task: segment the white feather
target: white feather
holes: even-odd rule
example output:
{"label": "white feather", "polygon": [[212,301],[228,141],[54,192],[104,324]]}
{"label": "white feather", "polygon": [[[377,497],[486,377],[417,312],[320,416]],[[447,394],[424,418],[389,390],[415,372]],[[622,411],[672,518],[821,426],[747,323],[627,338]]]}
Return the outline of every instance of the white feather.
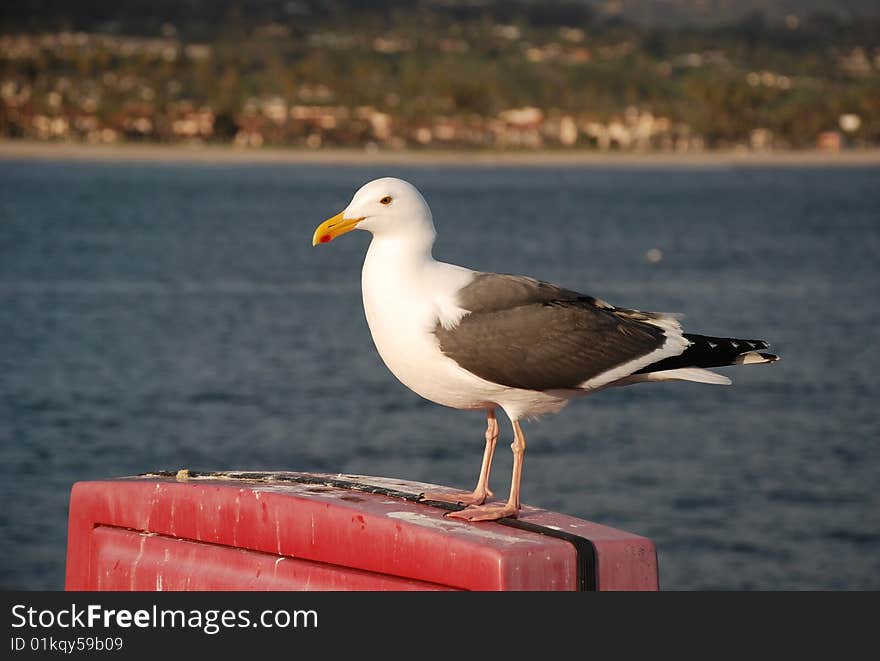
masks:
{"label": "white feather", "polygon": [[728,377],[706,369],[693,367],[691,368],[681,368],[649,373],[636,375],[621,380],[610,385],[627,385],[631,383],[665,381],[684,381],[708,384],[721,385],[731,385],[732,381]]}

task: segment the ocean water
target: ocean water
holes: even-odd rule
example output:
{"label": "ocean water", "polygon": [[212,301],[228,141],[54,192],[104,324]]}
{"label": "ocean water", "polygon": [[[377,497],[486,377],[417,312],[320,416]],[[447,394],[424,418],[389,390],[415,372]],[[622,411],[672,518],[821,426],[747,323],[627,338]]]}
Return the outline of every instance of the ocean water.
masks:
{"label": "ocean water", "polygon": [[[523,481],[523,501],[650,536],[659,548],[661,586],[666,589],[880,589],[880,305],[880,168],[608,168],[367,167],[0,161],[0,547],[0,587],[56,590],[63,586],[68,495],[73,482],[164,469],[305,470],[391,476],[471,488],[479,467],[484,426],[482,413],[454,411],[423,401],[388,374],[373,348],[360,303],[359,273],[369,236],[357,231],[327,246],[311,248],[312,228],[344,207],[358,186],[379,175],[403,176],[419,186],[431,205],[439,233],[435,257],[482,270],[530,274],[628,307],[683,313],[688,331],[766,339],[784,359],[771,366],[728,368],[734,387],[673,383],[617,388],[575,402],[561,413],[524,426],[529,442]],[[493,475],[493,490],[504,497],[510,479],[509,426],[505,420]],[[651,248],[663,252],[659,263],[645,258]]]}

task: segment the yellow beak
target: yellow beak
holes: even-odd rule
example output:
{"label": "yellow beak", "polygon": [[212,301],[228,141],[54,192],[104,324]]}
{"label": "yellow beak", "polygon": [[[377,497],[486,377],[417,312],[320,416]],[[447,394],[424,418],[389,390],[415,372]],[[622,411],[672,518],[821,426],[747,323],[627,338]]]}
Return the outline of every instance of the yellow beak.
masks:
{"label": "yellow beak", "polygon": [[320,224],[315,230],[313,236],[313,246],[323,243],[329,242],[335,238],[352,230],[356,227],[359,222],[363,220],[363,217],[347,219],[343,217],[343,211]]}

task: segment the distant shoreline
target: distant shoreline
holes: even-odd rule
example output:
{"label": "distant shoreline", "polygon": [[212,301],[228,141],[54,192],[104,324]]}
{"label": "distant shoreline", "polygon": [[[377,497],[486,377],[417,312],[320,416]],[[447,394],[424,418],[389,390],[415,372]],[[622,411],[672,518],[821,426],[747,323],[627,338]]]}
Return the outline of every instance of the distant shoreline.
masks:
{"label": "distant shoreline", "polygon": [[9,140],[0,140],[0,160],[30,159],[41,160],[113,162],[186,162],[204,164],[286,164],[356,166],[382,165],[407,166],[465,166],[502,167],[506,166],[585,167],[675,167],[876,166],[880,165],[880,149],[843,151],[836,153],[813,150],[760,152],[719,151],[691,153],[662,153],[601,152],[584,150],[503,152],[497,151],[371,151],[360,149],[327,149],[313,150],[290,148],[241,149],[230,146],[202,146],[146,144],[98,145]]}

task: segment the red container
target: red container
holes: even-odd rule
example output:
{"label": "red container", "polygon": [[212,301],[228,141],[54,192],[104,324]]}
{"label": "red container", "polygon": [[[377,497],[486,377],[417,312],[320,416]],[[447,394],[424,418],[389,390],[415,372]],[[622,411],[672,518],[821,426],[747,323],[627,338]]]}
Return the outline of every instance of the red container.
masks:
{"label": "red container", "polygon": [[71,494],[66,582],[67,590],[656,590],[658,586],[656,550],[649,539],[577,518],[524,506],[520,518],[472,524],[444,517],[444,505],[415,502],[421,492],[444,487],[375,477],[282,472],[260,473],[180,473],[75,483]]}

